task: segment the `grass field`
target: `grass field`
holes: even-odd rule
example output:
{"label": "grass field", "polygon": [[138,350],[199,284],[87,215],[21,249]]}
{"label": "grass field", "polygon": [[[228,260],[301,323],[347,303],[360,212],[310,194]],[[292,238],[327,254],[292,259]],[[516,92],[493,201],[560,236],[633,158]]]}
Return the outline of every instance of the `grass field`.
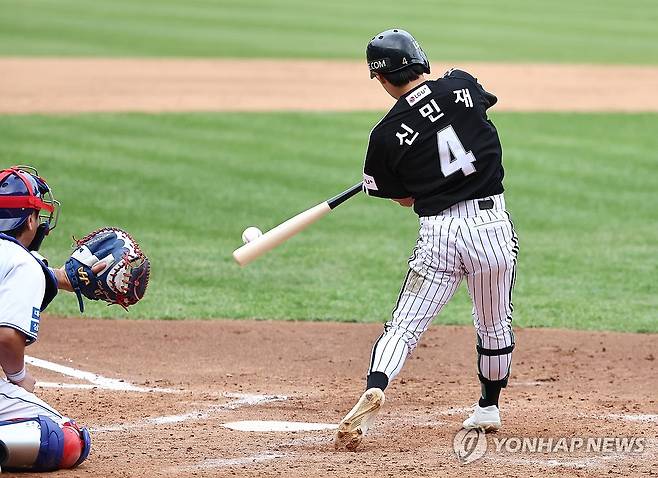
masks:
{"label": "grass field", "polygon": [[[72,235],[81,236],[93,227],[111,224],[131,230],[153,260],[152,281],[146,299],[131,310],[129,317],[168,318],[201,317],[241,317],[369,321],[384,321],[393,306],[418,229],[416,215],[388,201],[358,196],[312,228],[243,270],[233,264],[229,253],[239,245],[242,228],[253,224],[265,229],[359,180],[367,132],[379,116],[371,113],[335,114],[262,114],[82,115],[66,117],[0,116],[0,155],[4,163],[33,163],[50,182],[63,205],[60,224],[42,249],[54,263],[61,263],[68,253]],[[515,319],[518,325],[657,332],[658,215],[656,205],[655,152],[658,148],[658,115],[495,114],[505,151],[507,197],[521,240]],[[471,315],[464,289],[437,321],[443,323],[468,323]],[[76,299],[62,295],[48,311],[52,313],[76,314]],[[125,317],[123,310],[94,304],[88,308],[88,315]]]}
{"label": "grass field", "polygon": [[487,0],[449,1],[415,0],[403,3],[391,1],[374,3],[364,0],[339,0],[328,2],[297,0],[193,0],[189,1],[167,0],[92,2],[85,0],[0,0],[0,55],[131,56],[349,58],[361,59],[369,35],[393,26],[410,29],[433,59],[448,61],[600,62],[658,64],[658,11],[654,0],[567,1],[509,0],[491,2]]}

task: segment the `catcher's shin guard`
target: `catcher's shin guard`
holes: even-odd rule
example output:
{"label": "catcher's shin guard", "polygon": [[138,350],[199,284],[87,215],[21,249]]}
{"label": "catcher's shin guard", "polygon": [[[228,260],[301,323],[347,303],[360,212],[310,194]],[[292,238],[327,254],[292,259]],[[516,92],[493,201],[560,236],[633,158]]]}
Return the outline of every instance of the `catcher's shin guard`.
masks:
{"label": "catcher's shin guard", "polygon": [[73,421],[61,425],[43,415],[34,418],[20,419],[0,422],[0,465],[3,470],[42,471],[52,471],[64,468],[72,468],[83,462],[89,454],[91,443],[90,435],[85,428],[80,429]]}

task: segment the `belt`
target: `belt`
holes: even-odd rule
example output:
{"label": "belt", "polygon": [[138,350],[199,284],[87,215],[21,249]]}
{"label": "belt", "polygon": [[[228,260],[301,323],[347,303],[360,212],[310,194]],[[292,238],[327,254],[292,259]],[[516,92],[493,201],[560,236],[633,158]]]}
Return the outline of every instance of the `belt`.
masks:
{"label": "belt", "polygon": [[493,209],[494,205],[494,201],[491,199],[485,199],[487,200],[482,200],[478,202],[478,208],[481,210],[488,210]]}

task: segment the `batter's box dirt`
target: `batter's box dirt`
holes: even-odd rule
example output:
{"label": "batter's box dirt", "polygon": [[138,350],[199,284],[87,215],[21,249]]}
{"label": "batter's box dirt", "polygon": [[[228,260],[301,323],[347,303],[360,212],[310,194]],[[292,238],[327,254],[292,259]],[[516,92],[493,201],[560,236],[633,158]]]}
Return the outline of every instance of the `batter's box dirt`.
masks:
{"label": "batter's box dirt", "polygon": [[[518,343],[510,385],[504,392],[501,404],[503,430],[487,437],[488,452],[475,462],[461,466],[454,452],[453,438],[478,395],[472,328],[435,326],[423,338],[423,344],[387,391],[387,400],[374,428],[357,453],[333,451],[332,429],[305,431],[241,431],[222,426],[228,422],[297,422],[328,425],[337,423],[362,392],[371,344],[382,331],[379,325],[245,321],[139,321],[87,320],[45,317],[39,342],[28,349],[32,356],[144,387],[173,388],[177,393],[137,392],[96,389],[41,389],[38,393],[65,413],[94,429],[92,455],[78,470],[54,473],[63,476],[110,476],[150,478],[158,476],[466,476],[650,476],[658,465],[656,418],[658,414],[654,362],[646,358],[655,353],[655,335],[585,332],[516,328]],[[497,453],[494,440],[521,440],[525,437],[642,437],[646,442],[642,453],[524,452],[502,448]],[[38,380],[61,381],[52,371],[32,368]],[[82,343],[70,348],[72,338]]]}

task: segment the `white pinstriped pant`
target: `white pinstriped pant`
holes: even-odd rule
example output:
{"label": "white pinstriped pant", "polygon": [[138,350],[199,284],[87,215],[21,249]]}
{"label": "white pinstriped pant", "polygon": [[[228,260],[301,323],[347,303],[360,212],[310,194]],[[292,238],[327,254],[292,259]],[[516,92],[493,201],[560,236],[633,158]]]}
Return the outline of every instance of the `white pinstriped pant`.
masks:
{"label": "white pinstriped pant", "polygon": [[[511,347],[515,344],[511,326],[513,306],[511,301],[518,247],[518,240],[501,194],[482,199],[462,201],[432,217],[421,217],[419,237],[409,262],[409,269],[390,320],[385,324],[384,331],[373,347],[369,372],[384,372],[391,381],[400,371],[406,359],[415,348],[422,334],[454,294],[464,277],[473,303],[472,315],[478,338],[478,361],[479,373],[490,381],[507,379],[511,365]],[[493,201],[493,208],[481,210],[478,204],[486,200]],[[506,348],[510,353],[498,353]]]}

